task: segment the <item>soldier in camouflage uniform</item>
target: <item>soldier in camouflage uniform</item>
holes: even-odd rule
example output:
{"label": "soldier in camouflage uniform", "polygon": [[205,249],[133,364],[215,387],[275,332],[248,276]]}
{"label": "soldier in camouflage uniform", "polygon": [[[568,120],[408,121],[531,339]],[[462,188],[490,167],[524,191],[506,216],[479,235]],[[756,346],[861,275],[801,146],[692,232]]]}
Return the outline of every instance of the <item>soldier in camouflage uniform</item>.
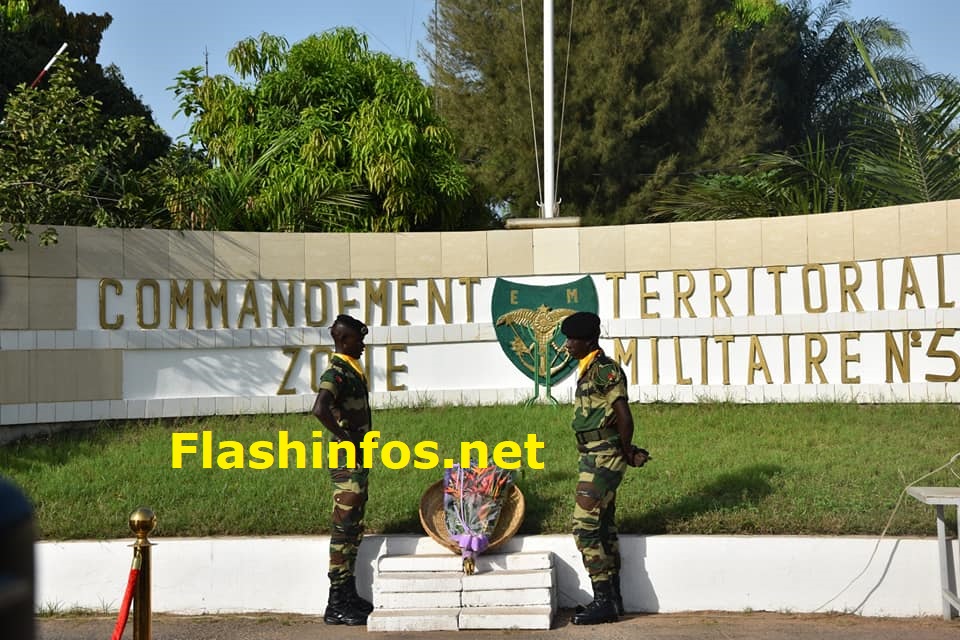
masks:
{"label": "soldier in camouflage uniform", "polygon": [[[329,470],[333,485],[333,511],[329,558],[330,593],[324,619],[327,624],[364,625],[373,604],[357,595],[354,571],[357,555],[364,529],[363,520],[367,494],[369,470],[358,463],[356,467],[347,467],[346,456],[341,455],[338,467]],[[320,377],[319,391],[312,411],[337,442],[351,441],[356,446],[370,429],[371,419],[366,378],[359,360],[365,347],[363,340],[368,330],[364,324],[348,315],[339,315],[330,329],[335,345],[335,352],[330,359],[329,366]]]}
{"label": "soldier in camouflage uniform", "polygon": [[634,425],[627,398],[626,378],[618,364],[603,353],[598,344],[600,319],[595,313],[577,312],[566,318],[561,325],[561,330],[567,338],[566,349],[571,356],[579,360],[573,427],[579,452],[579,474],[575,500],[573,534],[593,587],[594,601],[578,610],[571,620],[575,624],[593,624],[616,621],[624,612],[620,591],[620,558],[615,517],[616,492],[627,466],[643,466],[649,455],[632,444]]}

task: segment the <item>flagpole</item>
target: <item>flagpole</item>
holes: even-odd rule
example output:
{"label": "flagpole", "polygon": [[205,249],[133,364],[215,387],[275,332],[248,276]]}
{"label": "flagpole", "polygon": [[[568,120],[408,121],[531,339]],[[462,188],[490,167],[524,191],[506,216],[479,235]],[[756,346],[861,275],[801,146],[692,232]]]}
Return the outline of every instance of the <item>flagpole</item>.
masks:
{"label": "flagpole", "polygon": [[68,45],[65,41],[59,49],[40,72],[33,82],[31,83],[30,88],[35,88],[52,66],[56,60],[66,49]]}
{"label": "flagpole", "polygon": [[544,218],[553,218],[555,210],[554,152],[553,91],[553,0],[544,0],[543,7],[543,108],[544,130],[543,172],[544,180],[544,200],[542,208]]}

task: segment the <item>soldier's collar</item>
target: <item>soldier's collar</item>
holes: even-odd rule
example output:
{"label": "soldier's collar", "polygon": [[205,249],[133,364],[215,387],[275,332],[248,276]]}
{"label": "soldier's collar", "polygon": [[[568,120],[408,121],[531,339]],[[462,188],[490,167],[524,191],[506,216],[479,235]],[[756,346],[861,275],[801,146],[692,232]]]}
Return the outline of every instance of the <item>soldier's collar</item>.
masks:
{"label": "soldier's collar", "polygon": [[596,357],[596,356],[602,352],[602,350],[598,348],[593,351],[585,356],[584,358],[579,361],[578,372],[578,378],[582,376],[585,371],[593,361]]}
{"label": "soldier's collar", "polygon": [[356,372],[362,380],[367,381],[362,367],[360,364],[359,360],[345,354],[339,353],[334,353],[333,356],[342,360],[351,366]]}

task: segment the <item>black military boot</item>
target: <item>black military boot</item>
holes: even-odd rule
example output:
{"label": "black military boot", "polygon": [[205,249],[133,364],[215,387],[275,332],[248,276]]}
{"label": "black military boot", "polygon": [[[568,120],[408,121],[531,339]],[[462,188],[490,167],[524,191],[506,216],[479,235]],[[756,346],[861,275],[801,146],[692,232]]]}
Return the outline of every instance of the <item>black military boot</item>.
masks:
{"label": "black military boot", "polygon": [[366,625],[367,613],[361,610],[352,601],[345,585],[331,585],[326,609],[324,615],[325,624],[338,625],[343,624],[351,626]]}
{"label": "black military boot", "polygon": [[620,586],[620,574],[613,574],[610,579],[612,590],[614,603],[616,607],[617,614],[621,617],[624,616],[624,609]]}
{"label": "black military boot", "polygon": [[[618,616],[623,617],[625,613],[620,587],[620,578],[619,574],[613,574],[610,579],[613,595],[614,604],[615,604]],[[586,609],[586,605],[577,605],[575,609],[575,613],[581,613]]]}
{"label": "black military boot", "polygon": [[373,604],[360,596],[356,589],[356,583],[355,576],[351,576],[343,586],[347,593],[348,597],[355,609],[361,612],[365,615],[369,615],[374,609]]}
{"label": "black military boot", "polygon": [[618,620],[617,608],[614,599],[613,589],[610,581],[605,581],[593,583],[594,600],[581,611],[575,614],[571,620],[574,625],[589,625],[613,622]]}

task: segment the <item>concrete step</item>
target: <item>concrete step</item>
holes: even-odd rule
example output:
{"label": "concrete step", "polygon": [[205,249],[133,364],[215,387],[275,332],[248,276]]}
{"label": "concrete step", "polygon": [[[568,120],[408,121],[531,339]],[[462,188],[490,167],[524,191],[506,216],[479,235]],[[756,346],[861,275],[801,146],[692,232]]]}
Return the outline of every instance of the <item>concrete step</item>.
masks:
{"label": "concrete step", "polygon": [[445,609],[430,609],[376,609],[367,617],[367,631],[457,631],[459,627],[459,608]]}
{"label": "concrete step", "polygon": [[459,617],[459,629],[549,629],[555,610],[551,607],[543,606],[539,607],[494,607],[474,609],[470,608],[461,609]]}
{"label": "concrete step", "polygon": [[460,572],[410,572],[380,573],[376,575],[373,586],[374,593],[448,592],[487,590],[500,590],[542,588],[550,588],[553,584],[553,568],[547,569],[520,571],[500,571],[467,575]]}
{"label": "concrete step", "polygon": [[[442,571],[462,571],[462,558],[453,553],[438,555],[429,554],[419,555],[386,555],[380,557],[377,568],[380,573]],[[545,569],[553,566],[553,554],[549,552],[519,552],[517,553],[505,553],[481,554],[476,561],[477,573],[508,570],[526,570]]]}
{"label": "concrete step", "polygon": [[410,572],[380,573],[376,575],[373,584],[373,594],[379,593],[445,592],[461,592],[463,573],[459,572]]}
{"label": "concrete step", "polygon": [[373,606],[378,609],[443,609],[458,608],[462,606],[461,599],[461,591],[406,592],[391,592],[373,591]]}
{"label": "concrete step", "polygon": [[512,571],[510,570],[476,574],[463,576],[461,590],[466,591],[499,590],[550,588],[554,585],[553,568],[545,569]]}
{"label": "concrete step", "polygon": [[465,608],[488,607],[544,606],[554,608],[555,602],[555,590],[551,588],[536,588],[532,589],[514,589],[463,591],[460,595],[461,606]]}

